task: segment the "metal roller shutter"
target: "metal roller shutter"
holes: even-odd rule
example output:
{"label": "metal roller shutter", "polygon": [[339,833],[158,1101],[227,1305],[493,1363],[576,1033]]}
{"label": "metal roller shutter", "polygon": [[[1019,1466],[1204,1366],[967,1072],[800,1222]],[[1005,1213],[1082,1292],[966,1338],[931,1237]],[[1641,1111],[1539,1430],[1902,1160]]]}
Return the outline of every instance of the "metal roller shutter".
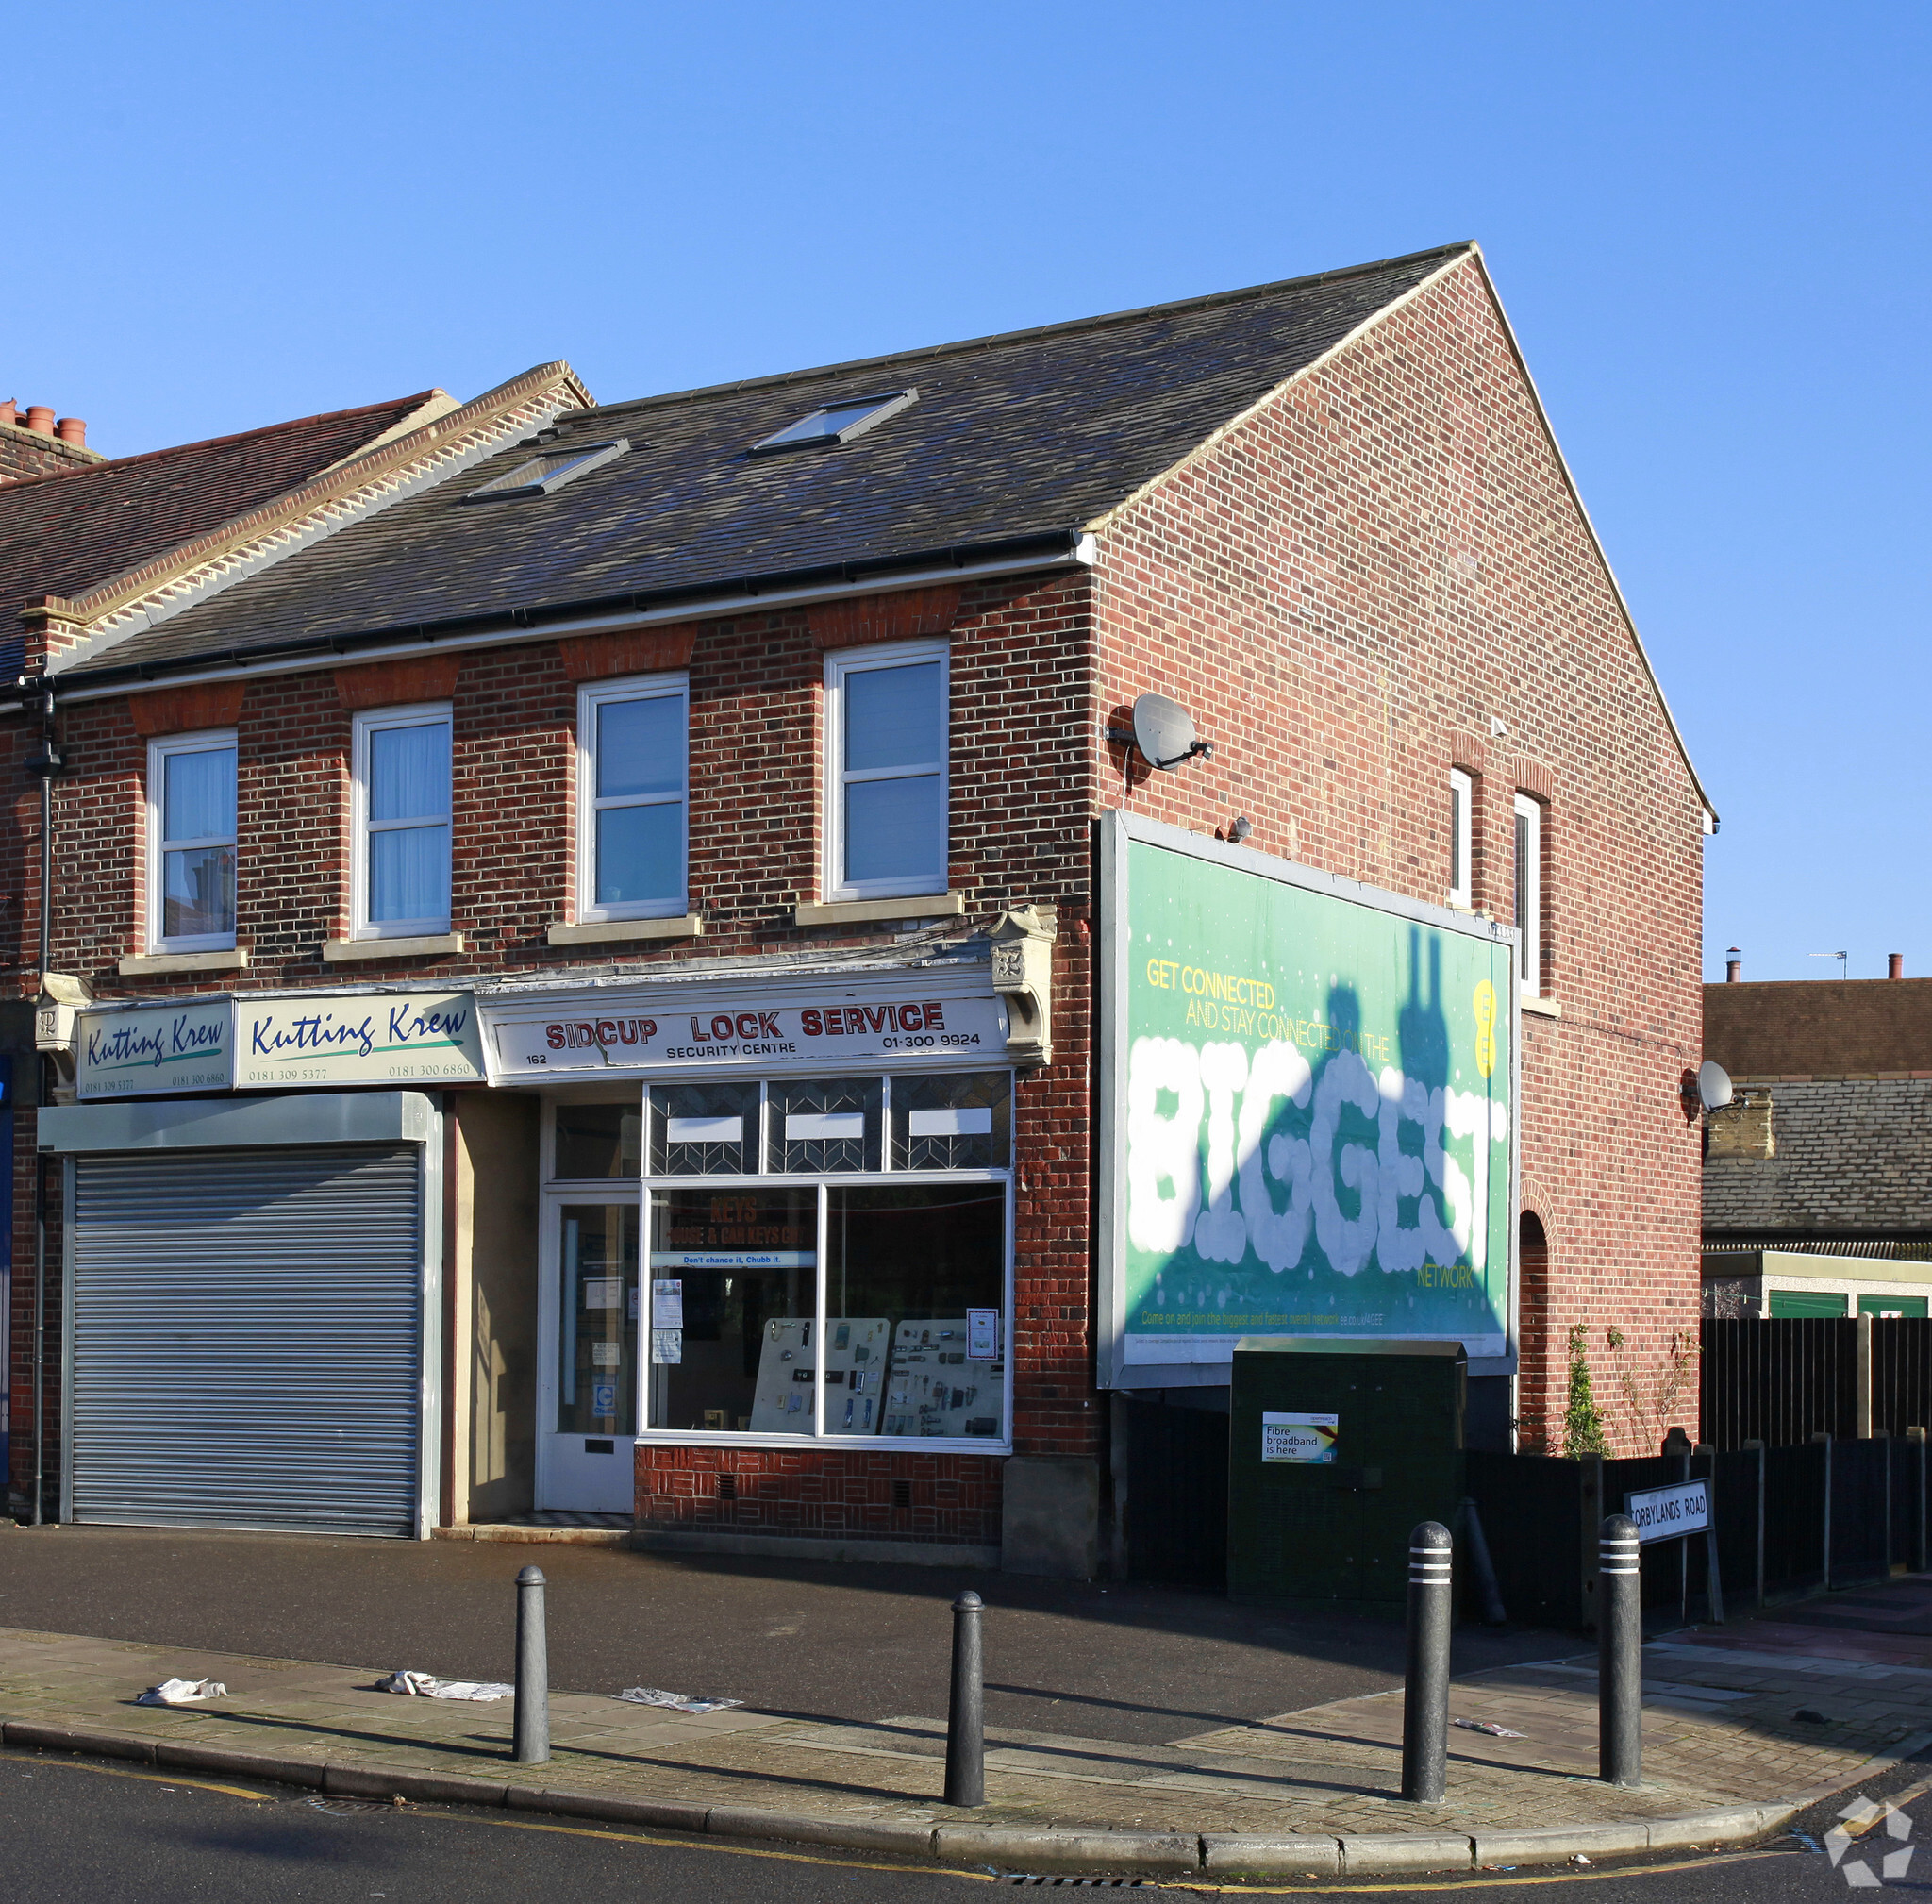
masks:
{"label": "metal roller shutter", "polygon": [[73,1238],[72,1515],[76,1521],[410,1536],[416,1532],[421,1424],[423,1246],[420,1161],[416,1147],[128,1153],[77,1157]]}

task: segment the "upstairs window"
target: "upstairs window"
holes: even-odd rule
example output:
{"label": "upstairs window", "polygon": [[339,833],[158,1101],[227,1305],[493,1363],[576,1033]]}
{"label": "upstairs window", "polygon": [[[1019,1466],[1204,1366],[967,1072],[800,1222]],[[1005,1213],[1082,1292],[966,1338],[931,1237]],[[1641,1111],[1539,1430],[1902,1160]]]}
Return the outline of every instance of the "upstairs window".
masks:
{"label": "upstairs window", "polygon": [[1452,769],[1449,777],[1450,880],[1448,897],[1450,906],[1468,909],[1472,906],[1473,783],[1471,775],[1459,769]]}
{"label": "upstairs window", "polygon": [[355,804],[356,936],[365,938],[440,936],[450,931],[452,726],[448,706],[393,709],[358,716],[355,727],[354,800]]}
{"label": "upstairs window", "polygon": [[752,445],[749,455],[759,456],[796,450],[835,448],[853,441],[917,401],[918,392],[914,389],[849,399],[820,408]]}
{"label": "upstairs window", "polygon": [[486,503],[545,495],[625,453],[629,446],[627,439],[615,439],[603,442],[557,446],[543,450],[464,495],[465,503]]}
{"label": "upstairs window", "polygon": [[158,739],[150,743],[148,775],[150,945],[161,952],[228,949],[235,945],[237,858],[237,743],[232,731]]}
{"label": "upstairs window", "polygon": [[588,922],[682,915],[687,910],[688,690],[683,677],[658,677],[585,687],[580,691],[578,719],[579,856],[578,917]]}
{"label": "upstairs window", "polygon": [[943,643],[902,643],[828,658],[826,681],[829,749],[827,896],[848,899],[937,894],[946,891],[948,844],[948,657]]}
{"label": "upstairs window", "polygon": [[1542,944],[1541,913],[1543,810],[1538,799],[1520,793],[1515,797],[1515,861],[1514,893],[1515,921],[1521,934],[1521,991],[1524,998],[1542,997]]}

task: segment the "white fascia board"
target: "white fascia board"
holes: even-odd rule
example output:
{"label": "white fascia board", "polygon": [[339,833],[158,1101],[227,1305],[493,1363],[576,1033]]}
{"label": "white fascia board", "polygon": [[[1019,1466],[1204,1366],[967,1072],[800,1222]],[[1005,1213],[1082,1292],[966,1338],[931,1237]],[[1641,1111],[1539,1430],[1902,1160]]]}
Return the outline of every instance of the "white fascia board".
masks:
{"label": "white fascia board", "polygon": [[200,670],[171,672],[145,682],[63,686],[59,699],[66,704],[198,684],[320,672],[435,653],[508,646],[596,633],[623,631],[659,625],[722,619],[840,599],[893,593],[952,581],[991,578],[1096,564],[1098,549],[1094,536],[1085,533],[1074,549],[1058,554],[946,566],[841,582],[675,604],[658,609],[554,622],[529,628],[512,627],[439,640],[426,638],[293,657],[271,657],[258,663],[233,662]]}

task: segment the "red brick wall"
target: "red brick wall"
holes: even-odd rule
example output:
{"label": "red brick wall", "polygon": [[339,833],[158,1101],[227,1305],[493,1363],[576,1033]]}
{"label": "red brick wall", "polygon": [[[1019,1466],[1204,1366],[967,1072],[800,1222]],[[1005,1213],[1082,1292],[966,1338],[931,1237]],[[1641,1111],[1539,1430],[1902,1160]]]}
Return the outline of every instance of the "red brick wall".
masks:
{"label": "red brick wall", "polygon": [[1519,1406],[1525,1447],[1552,1446],[1562,1411],[1562,1338],[1574,1322],[1588,1326],[1598,1387],[1626,1448],[1656,1440],[1656,1428],[1621,1403],[1607,1331],[1623,1331],[1625,1361],[1647,1393],[1675,1333],[1697,1336],[1699,1144],[1677,1095],[1700,1045],[1701,821],[1697,796],[1474,261],[1464,263],[1104,526],[1099,597],[1102,704],[1111,710],[1150,688],[1175,695],[1217,747],[1213,761],[1153,776],[1093,735],[1099,800],[1208,833],[1247,813],[1255,847],[1420,899],[1445,903],[1449,879],[1447,771],[1457,758],[1478,771],[1475,906],[1511,917],[1514,793],[1545,796],[1544,976],[1562,1018],[1523,1015],[1523,1194],[1549,1229],[1553,1288],[1549,1343],[1528,1343]]}
{"label": "red brick wall", "polygon": [[[684,944],[551,948],[547,929],[573,915],[575,689],[553,643],[467,652],[455,678],[453,926],[467,942],[462,956],[325,965],[320,947],[350,930],[348,781],[352,722],[329,670],[251,681],[240,710],[238,939],[252,956],[246,971],[126,980],[117,975],[121,956],[145,951],[142,883],[145,748],[124,697],[73,705],[62,717],[72,773],[57,785],[58,888],[53,969],[87,976],[102,997],[161,997],[192,991],[377,982],[459,984],[476,976],[596,963],[648,967],[683,960],[890,941],[893,927],[795,929],[791,907],[820,897],[823,654],[803,611],[701,623],[691,648],[691,907],[708,916],[705,938]],[[1087,1072],[1089,818],[1083,738],[1090,703],[1087,579],[1078,576],[964,590],[951,641],[953,693],[951,885],[976,915],[1032,902],[1061,908],[1057,1064],[1020,1079],[1014,1445],[1023,1452],[1095,1452],[1099,1419],[1091,1392]],[[25,795],[16,833],[30,859],[38,812]],[[22,922],[23,962],[36,964],[37,911]]]}
{"label": "red brick wall", "polygon": [[[992,1457],[907,1450],[683,1448],[640,1444],[637,1449],[637,1518],[639,1527],[659,1531],[787,1534],[805,1537],[887,1539],[924,1543],[998,1546],[1001,1537],[1001,1460]],[[720,1475],[733,1477],[738,1497],[728,1500],[720,1495]],[[894,1506],[894,1482],[907,1485],[908,1505]]]}
{"label": "red brick wall", "polygon": [[[1701,849],[1697,798],[1474,265],[1466,262],[1101,526],[1098,572],[965,588],[954,622],[951,880],[973,915],[1031,902],[1058,906],[1054,1066],[1020,1080],[1013,1432],[1020,1452],[1099,1454],[1103,1438],[1092,1387],[1091,820],[1118,804],[1209,833],[1246,812],[1258,848],[1435,902],[1448,890],[1447,773],[1453,758],[1477,772],[1476,904],[1508,916],[1515,789],[1547,798],[1545,969],[1561,1018],[1524,1017],[1524,1194],[1549,1229],[1553,1290],[1546,1340],[1525,1344],[1524,1444],[1545,1445],[1560,1410],[1562,1331],[1584,1322],[1613,1411],[1619,1407],[1606,1330],[1624,1330],[1641,1383],[1697,1315],[1698,1151],[1676,1091],[1698,1054]],[[466,653],[456,676],[455,926],[470,948],[461,957],[326,967],[319,948],[347,929],[349,717],[328,670],[252,681],[242,701],[241,940],[254,954],[242,986],[443,981],[591,963],[585,948],[550,948],[547,927],[571,916],[575,687],[554,643]],[[594,947],[594,963],[647,968],[687,959],[890,942],[894,927],[794,929],[789,909],[820,893],[823,656],[806,612],[708,620],[691,631],[691,905],[708,918],[698,942]],[[165,995],[226,980],[119,980],[115,960],[140,944],[142,743],[123,699],[75,706],[64,718],[74,773],[58,786],[56,969],[88,975],[105,995]],[[879,1478],[827,1450],[786,1452],[781,1469],[752,1454],[651,1456],[639,1470],[653,1513],[697,1514],[659,1481],[728,1458],[783,1484],[737,1504],[733,1526],[797,1526],[834,1504],[823,1489]],[[1108,714],[1149,687],[1176,694],[1218,746],[1213,761],[1150,777],[1103,739]],[[32,788],[14,798],[20,956],[34,965]],[[1651,1426],[1621,1421],[1626,1445],[1652,1439]]]}

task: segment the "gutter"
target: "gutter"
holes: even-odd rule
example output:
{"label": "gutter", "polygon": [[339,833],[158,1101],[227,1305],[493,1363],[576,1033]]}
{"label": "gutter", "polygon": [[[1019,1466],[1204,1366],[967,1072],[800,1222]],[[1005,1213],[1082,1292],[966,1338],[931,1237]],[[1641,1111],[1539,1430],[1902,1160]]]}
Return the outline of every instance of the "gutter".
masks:
{"label": "gutter", "polygon": [[1046,566],[1093,566],[1098,547],[1092,535],[1074,526],[887,557],[754,574],[728,580],[587,598],[536,609],[519,609],[324,636],[301,636],[263,644],[115,666],[79,667],[0,691],[0,707],[20,707],[44,687],[59,686],[61,701],[94,699],[167,682],[183,684],[312,669],[351,655],[366,660],[437,649],[477,647],[665,622],[718,618],[751,608],[776,609],[880,591],[1022,573]]}

